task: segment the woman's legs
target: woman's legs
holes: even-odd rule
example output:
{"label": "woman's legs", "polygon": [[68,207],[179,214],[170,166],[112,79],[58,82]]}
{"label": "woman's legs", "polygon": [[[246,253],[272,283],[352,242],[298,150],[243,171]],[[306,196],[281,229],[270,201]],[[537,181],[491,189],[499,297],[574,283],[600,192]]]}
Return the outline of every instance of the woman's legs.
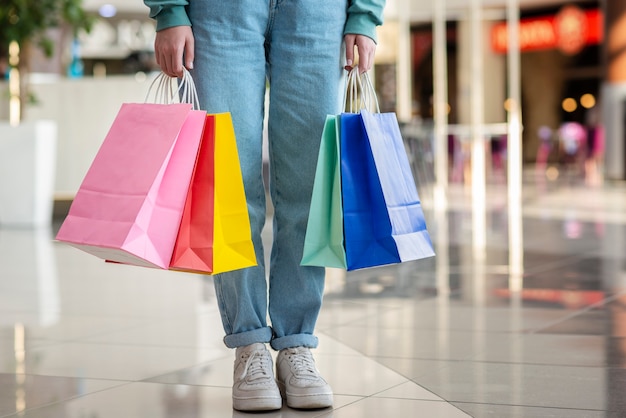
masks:
{"label": "woman's legs", "polygon": [[270,190],[274,207],[273,238],[270,272],[269,310],[274,336],[271,345],[276,350],[298,346],[317,347],[317,339],[313,334],[322,300],[324,283],[324,268],[300,266],[321,135],[326,115],[338,113],[338,89],[343,72],[341,62],[343,29],[346,18],[346,1],[331,0],[297,1],[283,0],[274,5],[271,16],[272,21],[268,53],[268,77],[270,82],[269,133],[270,165]]}
{"label": "woman's legs", "polygon": [[218,303],[226,336],[224,342],[230,348],[244,346],[257,342],[269,342],[273,334],[267,324],[267,290],[261,234],[266,218],[265,194],[262,176],[262,139],[266,80],[265,35],[269,22],[269,11],[267,2],[255,0],[230,2],[190,1],[189,12],[195,39],[195,55],[193,75],[202,107],[210,113],[231,112],[236,137],[258,266],[215,276],[214,280]]}
{"label": "woman's legs", "polygon": [[[266,1],[248,0],[233,2],[190,2],[189,11],[195,38],[195,57],[193,74],[203,108],[212,113],[231,111],[233,119],[244,181],[258,266],[215,276],[215,287],[226,336],[224,340],[228,347],[239,347],[258,342],[271,342],[274,349],[300,346],[317,347],[317,339],[313,334],[323,295],[324,268],[300,266],[302,251],[320,139],[325,117],[338,111],[338,89],[343,70],[341,64],[342,34],[346,16],[346,0],[270,0]],[[270,149],[270,187],[274,210],[274,237],[270,268],[269,307],[272,329],[267,324],[267,290],[261,234],[266,218],[265,193],[262,177],[262,140],[264,95],[266,82],[266,69],[270,84],[269,133]]]}

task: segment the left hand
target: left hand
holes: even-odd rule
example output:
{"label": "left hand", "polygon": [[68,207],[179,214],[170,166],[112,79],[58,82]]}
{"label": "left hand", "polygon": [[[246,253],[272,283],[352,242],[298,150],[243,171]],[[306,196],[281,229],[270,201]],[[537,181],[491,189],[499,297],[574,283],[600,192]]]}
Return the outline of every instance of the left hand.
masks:
{"label": "left hand", "polygon": [[370,70],[373,66],[376,47],[374,40],[365,35],[351,34],[346,34],[344,37],[344,41],[346,49],[346,70],[352,69],[354,61],[354,50],[356,46],[358,53],[359,60],[358,64],[359,72],[361,74]]}

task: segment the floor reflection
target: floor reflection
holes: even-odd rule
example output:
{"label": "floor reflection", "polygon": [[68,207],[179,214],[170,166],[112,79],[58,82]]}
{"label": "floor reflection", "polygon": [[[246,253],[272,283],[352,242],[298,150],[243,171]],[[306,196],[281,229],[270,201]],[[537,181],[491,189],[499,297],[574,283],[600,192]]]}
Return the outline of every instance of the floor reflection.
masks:
{"label": "floor reflection", "polygon": [[8,290],[0,293],[0,305],[5,312],[0,317],[0,326],[5,326],[13,327],[14,323],[31,324],[36,324],[40,326],[48,326],[58,322],[61,306],[56,260],[53,248],[52,233],[50,229],[43,228],[34,230],[24,229],[0,229],[0,289]]}
{"label": "floor reflection", "polygon": [[[264,417],[370,417],[389,416],[488,417],[620,417],[626,415],[626,186],[621,185],[587,186],[571,182],[536,185],[526,182],[518,216],[508,205],[504,188],[497,185],[487,188],[485,206],[474,205],[466,187],[452,188],[436,203],[433,190],[420,194],[437,256],[429,259],[358,271],[328,270],[325,300],[318,324],[320,346],[316,351],[317,363],[335,390],[335,409],[305,412],[283,408]],[[221,322],[210,277],[107,264],[89,255],[53,241],[53,231],[0,229],[0,417],[82,418],[87,417],[245,417],[231,408],[232,352],[223,346]]]}

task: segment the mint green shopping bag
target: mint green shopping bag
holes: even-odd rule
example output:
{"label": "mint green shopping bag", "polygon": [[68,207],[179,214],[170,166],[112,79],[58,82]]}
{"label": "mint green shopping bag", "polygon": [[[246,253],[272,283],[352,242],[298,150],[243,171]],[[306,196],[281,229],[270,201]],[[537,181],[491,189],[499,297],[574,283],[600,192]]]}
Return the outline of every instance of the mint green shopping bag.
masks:
{"label": "mint green shopping bag", "polygon": [[329,115],[326,120],[321,140],[316,170],[310,210],[303,251],[302,265],[346,268],[346,257],[343,239],[343,221],[341,195],[339,126],[338,117]]}

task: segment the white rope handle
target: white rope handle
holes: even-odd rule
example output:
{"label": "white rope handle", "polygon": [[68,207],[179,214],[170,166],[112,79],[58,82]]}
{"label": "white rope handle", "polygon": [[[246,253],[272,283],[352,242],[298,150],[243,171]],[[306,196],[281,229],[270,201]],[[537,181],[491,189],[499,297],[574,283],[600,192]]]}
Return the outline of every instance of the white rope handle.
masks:
{"label": "white rope handle", "polygon": [[344,93],[344,107],[342,111],[350,113],[358,113],[363,108],[364,104],[362,100],[363,98],[360,93],[362,90],[361,80],[358,74],[358,69],[353,67],[349,72],[346,78]]}
{"label": "white rope handle", "polygon": [[358,68],[354,67],[349,72],[346,79],[344,94],[344,107],[343,111],[350,113],[359,113],[362,109],[370,110],[372,107],[375,108],[376,113],[380,113],[380,110],[375,89],[368,73],[359,74]]}
{"label": "white rope handle", "polygon": [[199,100],[196,87],[192,77],[187,69],[183,69],[183,76],[179,79],[167,76],[163,71],[153,80],[149,87],[144,101],[148,103],[153,96],[152,102],[160,104],[185,103],[192,104],[194,110],[200,110]]}
{"label": "white rope handle", "polygon": [[366,72],[361,75],[361,77],[365,82],[365,86],[363,90],[363,95],[365,96],[364,100],[366,104],[365,108],[370,110],[367,104],[368,103],[375,106],[375,113],[380,113],[380,109],[379,104],[377,97],[376,91],[371,80],[368,73]]}
{"label": "white rope handle", "polygon": [[172,85],[170,77],[163,73],[160,73],[152,82],[149,87],[144,102],[149,102],[153,89],[155,89],[152,102],[157,103],[168,103],[173,99],[175,92],[172,91]]}

